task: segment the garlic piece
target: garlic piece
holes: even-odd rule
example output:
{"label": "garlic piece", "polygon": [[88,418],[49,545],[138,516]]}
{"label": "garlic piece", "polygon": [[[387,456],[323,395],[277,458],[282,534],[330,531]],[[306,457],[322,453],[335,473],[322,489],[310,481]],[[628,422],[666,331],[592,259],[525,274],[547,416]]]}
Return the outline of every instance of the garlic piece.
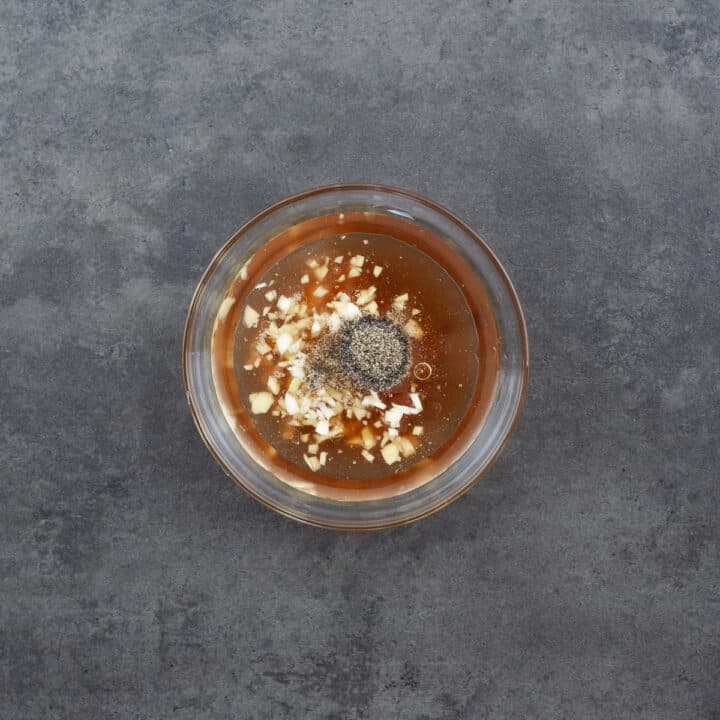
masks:
{"label": "garlic piece", "polygon": [[361,271],[359,267],[353,267],[349,270],[348,274],[348,278],[353,278],[357,277],[361,275]]}
{"label": "garlic piece", "polygon": [[219,322],[225,319],[233,305],[235,304],[235,298],[227,297],[222,302],[220,307],[218,311],[217,318],[218,322]]}
{"label": "garlic piece", "polygon": [[298,365],[289,365],[289,371],[290,375],[294,378],[303,379],[305,378],[306,374],[302,366]]}
{"label": "garlic piece", "polygon": [[352,410],[347,412],[351,412],[358,420],[362,420],[367,416],[367,411],[360,405],[354,404]]}
{"label": "garlic piece", "polygon": [[285,353],[290,347],[295,339],[289,333],[283,332],[278,335],[276,342],[276,350],[281,354]]}
{"label": "garlic piece", "polygon": [[291,415],[295,415],[299,413],[300,409],[298,402],[294,395],[288,391],[284,397],[286,412]]}
{"label": "garlic piece", "polygon": [[392,305],[397,310],[403,310],[409,298],[408,292],[398,296],[394,298]]}
{"label": "garlic piece", "polygon": [[243,315],[243,320],[245,327],[249,328],[257,326],[260,315],[256,310],[249,305],[246,305]]}
{"label": "garlic piece", "polygon": [[274,401],[273,394],[263,391],[256,393],[251,393],[249,397],[251,405],[251,412],[254,414],[265,414],[270,408]]}
{"label": "garlic piece", "polygon": [[367,450],[363,449],[361,453],[364,458],[370,463],[374,462],[375,457],[369,452]]}
{"label": "garlic piece", "polygon": [[322,281],[324,279],[328,272],[328,268],[326,266],[317,267],[314,271],[315,276],[317,280]]}
{"label": "garlic piece", "polygon": [[376,291],[376,286],[371,286],[363,290],[358,291],[356,295],[356,304],[360,306],[366,305],[368,303],[374,298]]}
{"label": "garlic piece", "polygon": [[404,326],[404,330],[407,335],[411,338],[416,339],[420,339],[423,337],[424,333],[422,329],[416,321],[411,318]]}
{"label": "garlic piece", "polygon": [[328,325],[331,332],[335,332],[340,329],[342,325],[342,321],[340,317],[337,313],[332,313],[328,319]]}
{"label": "garlic piece", "polygon": [[317,472],[320,468],[320,463],[318,458],[305,455],[302,455],[306,463],[310,468],[313,472]]}
{"label": "garlic piece", "polygon": [[379,311],[377,302],[374,300],[364,306],[363,310],[367,314],[375,316],[379,316]]}
{"label": "garlic piece", "polygon": [[276,290],[268,290],[270,291],[266,292],[264,296],[267,301],[271,302],[275,300],[277,296],[277,294]]}
{"label": "garlic piece", "polygon": [[357,255],[350,258],[350,265],[356,267],[362,267],[365,261],[365,257],[362,255]]}
{"label": "garlic piece", "polygon": [[382,448],[381,451],[382,456],[386,463],[386,464],[391,465],[395,463],[400,461],[400,454],[398,449],[395,445],[391,443]]}
{"label": "garlic piece", "polygon": [[314,291],[313,294],[314,296],[319,298],[323,297],[328,294],[328,290],[322,286],[318,286]]}
{"label": "garlic piece", "polygon": [[382,410],[386,409],[386,404],[381,401],[376,391],[371,391],[369,395],[363,397],[361,402],[364,407],[375,407]]}
{"label": "garlic piece", "polygon": [[373,448],[377,443],[377,439],[374,432],[367,426],[362,429],[361,433],[362,443],[365,449],[369,450]]}
{"label": "garlic piece", "polygon": [[376,265],[373,269],[373,276],[378,278],[383,271],[383,267]]}
{"label": "garlic piece", "polygon": [[392,428],[398,428],[404,414],[402,406],[394,406],[385,412],[384,416],[384,420],[386,424]]}
{"label": "garlic piece", "polygon": [[415,448],[412,442],[407,438],[403,436],[398,436],[400,437],[395,438],[394,443],[398,448],[403,457],[408,457],[415,453]]}
{"label": "garlic piece", "polygon": [[280,391],[280,386],[278,380],[273,376],[268,377],[267,385],[268,389],[276,396]]}
{"label": "garlic piece", "polygon": [[[328,306],[335,310],[338,316],[344,320],[348,321],[361,316],[361,312],[358,306],[348,300],[341,299],[328,303]],[[331,328],[332,330],[332,315],[330,319]]]}

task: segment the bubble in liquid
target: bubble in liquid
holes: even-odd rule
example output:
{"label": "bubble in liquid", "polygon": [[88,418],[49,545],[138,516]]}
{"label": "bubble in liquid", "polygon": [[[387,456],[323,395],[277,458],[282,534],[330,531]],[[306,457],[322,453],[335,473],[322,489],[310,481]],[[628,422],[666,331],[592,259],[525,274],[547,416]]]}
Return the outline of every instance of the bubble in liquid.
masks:
{"label": "bubble in liquid", "polygon": [[427,362],[422,362],[417,364],[414,368],[413,373],[416,379],[423,381],[427,380],[431,377],[432,373],[432,368]]}

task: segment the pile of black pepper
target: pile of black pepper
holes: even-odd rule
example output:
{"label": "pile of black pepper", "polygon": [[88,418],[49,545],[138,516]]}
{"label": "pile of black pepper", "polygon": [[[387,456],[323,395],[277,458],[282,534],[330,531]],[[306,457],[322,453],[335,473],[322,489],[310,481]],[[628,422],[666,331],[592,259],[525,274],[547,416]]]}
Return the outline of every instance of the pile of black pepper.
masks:
{"label": "pile of black pepper", "polygon": [[347,323],[340,331],[337,345],[338,357],[342,368],[347,377],[361,387],[376,391],[385,390],[397,384],[406,373],[410,362],[410,352],[408,340],[398,325],[388,318],[382,318],[366,315]]}

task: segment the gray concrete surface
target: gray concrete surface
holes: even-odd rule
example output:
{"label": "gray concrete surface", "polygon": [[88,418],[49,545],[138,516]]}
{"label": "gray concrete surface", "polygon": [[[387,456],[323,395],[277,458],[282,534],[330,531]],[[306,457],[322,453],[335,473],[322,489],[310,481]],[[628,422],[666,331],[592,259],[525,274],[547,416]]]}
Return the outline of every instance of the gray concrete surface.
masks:
{"label": "gray concrete surface", "polygon": [[[720,8],[715,1],[488,0],[484,2],[235,2],[215,0],[4,0],[0,7],[0,719],[355,719],[555,718],[720,719],[719,339],[720,231]],[[286,521],[250,500],[220,473],[194,431],[182,394],[178,350],[188,301],[205,265],[230,231],[271,201],[307,187],[342,179],[394,183],[436,197],[484,233],[510,271],[525,305],[532,344],[532,382],[522,425],[494,471],[462,501],[414,526],[368,535],[335,534]]]}

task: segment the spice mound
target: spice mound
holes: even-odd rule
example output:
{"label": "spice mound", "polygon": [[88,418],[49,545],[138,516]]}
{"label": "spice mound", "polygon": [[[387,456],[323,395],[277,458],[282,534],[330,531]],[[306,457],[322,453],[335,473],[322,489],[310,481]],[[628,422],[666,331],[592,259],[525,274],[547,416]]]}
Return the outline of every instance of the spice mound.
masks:
{"label": "spice mound", "polygon": [[342,368],[349,378],[360,386],[376,391],[385,390],[397,384],[406,374],[409,363],[410,354],[408,340],[398,325],[388,318],[382,318],[365,315],[346,324],[342,332],[339,344],[340,357]]}

